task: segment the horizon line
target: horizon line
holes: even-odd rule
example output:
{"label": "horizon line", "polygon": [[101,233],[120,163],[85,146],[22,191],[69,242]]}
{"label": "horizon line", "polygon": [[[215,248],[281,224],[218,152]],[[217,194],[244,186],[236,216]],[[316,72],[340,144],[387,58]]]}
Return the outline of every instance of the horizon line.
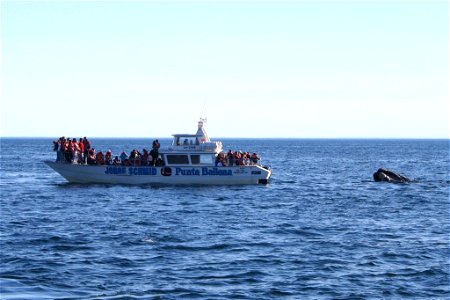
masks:
{"label": "horizon line", "polygon": [[[226,139],[281,139],[287,139],[291,140],[295,139],[310,140],[449,140],[450,142],[450,137],[273,137],[270,136],[266,137],[221,137],[211,138],[211,140]],[[153,137],[131,136],[119,136],[115,137],[107,136],[92,136],[88,139],[150,139],[154,138],[163,139],[172,139],[172,137]],[[59,139],[59,137],[45,136],[0,136],[0,139]],[[81,137],[76,137],[74,138],[78,139]]]}

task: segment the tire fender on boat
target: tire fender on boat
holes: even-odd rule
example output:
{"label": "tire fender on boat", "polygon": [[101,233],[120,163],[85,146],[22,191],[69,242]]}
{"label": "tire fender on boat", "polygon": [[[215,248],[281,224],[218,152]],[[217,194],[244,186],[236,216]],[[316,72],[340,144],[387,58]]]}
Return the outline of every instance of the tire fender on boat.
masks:
{"label": "tire fender on boat", "polygon": [[165,167],[161,168],[161,175],[166,176],[171,176],[172,172],[172,169],[169,167]]}

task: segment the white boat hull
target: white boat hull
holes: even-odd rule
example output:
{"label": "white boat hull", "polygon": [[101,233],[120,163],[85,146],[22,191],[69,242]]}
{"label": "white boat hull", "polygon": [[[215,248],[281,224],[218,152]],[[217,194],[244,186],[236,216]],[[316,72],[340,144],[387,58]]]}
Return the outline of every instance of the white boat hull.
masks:
{"label": "white boat hull", "polygon": [[271,176],[271,170],[257,165],[222,167],[200,166],[201,167],[183,166],[160,167],[144,166],[123,166],[101,165],[84,165],[70,164],[51,161],[44,161],[48,166],[58,173],[68,181],[75,183],[91,183],[124,184],[140,185],[149,184],[201,184],[224,185],[253,184],[266,184]]}

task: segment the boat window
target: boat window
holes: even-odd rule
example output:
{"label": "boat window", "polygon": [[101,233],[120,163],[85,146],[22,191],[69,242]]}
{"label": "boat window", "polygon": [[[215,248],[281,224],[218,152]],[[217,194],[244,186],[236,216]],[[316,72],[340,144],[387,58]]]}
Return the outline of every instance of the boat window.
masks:
{"label": "boat window", "polygon": [[187,136],[177,136],[174,140],[174,145],[179,146],[195,145],[199,145],[199,141],[198,141],[197,137]]}
{"label": "boat window", "polygon": [[191,160],[192,164],[200,164],[200,155],[191,155]]}
{"label": "boat window", "polygon": [[198,164],[211,165],[215,162],[214,161],[213,155],[207,154],[208,155],[203,155],[191,155],[191,160],[192,164]]}
{"label": "boat window", "polygon": [[167,155],[167,160],[168,164],[189,164],[188,156],[186,155]]}
{"label": "boat window", "polygon": [[183,138],[182,145],[193,145],[194,143],[195,138],[193,138],[185,137],[187,138]]}
{"label": "boat window", "polygon": [[213,155],[200,155],[200,163],[203,164],[213,164],[214,162],[214,160]]}

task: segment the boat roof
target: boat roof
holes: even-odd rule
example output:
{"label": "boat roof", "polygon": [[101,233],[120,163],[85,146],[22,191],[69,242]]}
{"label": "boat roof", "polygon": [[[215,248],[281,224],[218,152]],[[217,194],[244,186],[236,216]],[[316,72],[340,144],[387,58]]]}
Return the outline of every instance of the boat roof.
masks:
{"label": "boat roof", "polygon": [[198,135],[196,134],[172,134],[172,136],[177,137],[198,137]]}
{"label": "boat roof", "polygon": [[198,122],[198,128],[196,133],[194,134],[172,134],[172,136],[177,137],[181,137],[179,136],[186,137],[200,137],[202,141],[207,142],[211,141],[210,140],[208,135],[204,126],[206,122],[206,119],[204,118],[200,118],[200,119]]}
{"label": "boat roof", "polygon": [[215,142],[211,141],[208,135],[204,126],[206,122],[206,119],[200,118],[197,131],[195,134],[171,134],[174,138],[171,147],[167,150],[174,152],[174,151],[191,152],[195,152],[220,153],[222,150],[222,142]]}

